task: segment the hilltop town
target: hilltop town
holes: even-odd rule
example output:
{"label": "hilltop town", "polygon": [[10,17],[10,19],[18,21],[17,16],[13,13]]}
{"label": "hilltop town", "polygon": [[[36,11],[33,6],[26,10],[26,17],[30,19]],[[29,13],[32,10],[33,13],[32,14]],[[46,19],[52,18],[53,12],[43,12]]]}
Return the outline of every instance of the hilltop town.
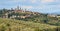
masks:
{"label": "hilltop town", "polygon": [[25,9],[26,10],[24,10],[20,8],[19,9],[19,5],[16,9],[11,8],[10,10],[5,9],[5,8],[1,10],[0,11],[0,15],[1,13],[0,17],[5,18],[17,18],[15,17],[23,18],[32,17],[32,15],[39,15],[41,13],[29,11]]}
{"label": "hilltop town", "polygon": [[18,8],[12,9],[14,8],[8,9],[10,10],[3,8],[5,9],[0,10],[0,17],[3,18],[14,18],[12,19],[17,18],[30,18],[34,16],[41,15],[39,16],[43,15],[46,15],[48,17],[54,17],[59,18],[60,16],[55,15],[51,14],[45,14],[37,12],[33,12],[25,9],[26,10],[24,10],[18,6],[16,7]]}
{"label": "hilltop town", "polygon": [[19,7],[15,8],[17,9],[10,8],[12,9],[5,9],[5,8],[0,10],[0,25],[1,23],[0,28],[1,26],[0,31],[56,31],[60,30],[60,26],[59,28],[60,24],[60,15],[48,14],[41,13],[37,12],[33,12],[25,9],[26,10],[24,10]]}
{"label": "hilltop town", "polygon": [[[60,16],[52,14],[47,14],[36,12],[29,11],[25,9],[26,10],[21,9],[18,5],[17,8],[13,9],[14,8],[8,9],[10,10],[3,8],[5,9],[0,10],[0,17],[3,18],[7,18],[17,20],[29,21],[30,20],[31,21],[38,22],[41,23],[39,22],[43,23],[46,23],[51,24],[50,21],[53,21],[54,23],[52,24],[56,25],[57,24],[53,24],[57,22],[60,20]],[[56,22],[54,22],[55,20]]]}

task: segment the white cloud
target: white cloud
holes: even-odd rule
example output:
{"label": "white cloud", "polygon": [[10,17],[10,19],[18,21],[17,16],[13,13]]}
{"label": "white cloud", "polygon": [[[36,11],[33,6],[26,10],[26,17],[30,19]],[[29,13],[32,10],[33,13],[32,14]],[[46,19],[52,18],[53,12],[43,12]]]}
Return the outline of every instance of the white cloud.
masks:
{"label": "white cloud", "polygon": [[32,6],[21,6],[22,8],[27,9],[32,9],[34,7]]}
{"label": "white cloud", "polygon": [[16,4],[16,6],[19,2],[23,2],[22,3],[26,1],[27,0],[9,0],[6,2],[7,1],[2,1],[1,0],[0,5],[5,4]]}
{"label": "white cloud", "polygon": [[57,0],[41,0],[42,4],[43,3],[55,2]]}
{"label": "white cloud", "polygon": [[27,0],[17,0],[15,1],[21,2],[25,2]]}
{"label": "white cloud", "polygon": [[30,0],[32,4],[33,3],[36,3],[38,1],[36,0]]}
{"label": "white cloud", "polygon": [[8,0],[11,2],[25,2],[27,0]]}
{"label": "white cloud", "polygon": [[60,8],[60,4],[58,5],[56,5],[56,7]]}

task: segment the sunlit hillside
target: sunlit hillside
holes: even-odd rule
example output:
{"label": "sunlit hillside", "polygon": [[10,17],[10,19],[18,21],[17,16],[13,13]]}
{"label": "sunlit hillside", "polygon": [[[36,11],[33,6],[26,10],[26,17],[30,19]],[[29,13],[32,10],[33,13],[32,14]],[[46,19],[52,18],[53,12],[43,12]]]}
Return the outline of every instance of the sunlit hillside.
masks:
{"label": "sunlit hillside", "polygon": [[10,19],[0,18],[0,31],[57,31],[57,26],[48,25],[48,24],[39,23],[35,23],[30,21],[26,21],[18,20]]}

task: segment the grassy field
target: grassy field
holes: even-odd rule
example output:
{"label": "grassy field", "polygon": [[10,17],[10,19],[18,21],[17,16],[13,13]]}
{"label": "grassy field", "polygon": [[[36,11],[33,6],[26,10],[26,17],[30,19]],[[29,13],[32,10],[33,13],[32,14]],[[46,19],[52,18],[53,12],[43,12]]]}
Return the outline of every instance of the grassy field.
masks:
{"label": "grassy field", "polygon": [[0,31],[57,31],[57,26],[50,25],[41,23],[37,23],[30,21],[26,21],[18,20],[10,19],[0,18]]}

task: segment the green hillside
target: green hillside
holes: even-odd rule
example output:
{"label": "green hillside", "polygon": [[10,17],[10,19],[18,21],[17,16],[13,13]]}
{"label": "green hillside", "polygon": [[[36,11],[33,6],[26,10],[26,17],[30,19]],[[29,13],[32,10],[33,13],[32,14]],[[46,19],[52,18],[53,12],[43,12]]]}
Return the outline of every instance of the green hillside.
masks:
{"label": "green hillside", "polygon": [[[36,12],[27,11],[19,10],[11,10],[3,9],[1,10],[0,11],[0,17],[2,18],[6,18],[19,20],[27,21],[31,21],[37,23],[43,23],[51,25],[60,26],[60,17],[56,17],[58,16],[54,17],[55,15],[54,16],[47,14],[40,13]],[[49,16],[48,17],[48,15],[49,15]]]}
{"label": "green hillside", "polygon": [[57,26],[47,25],[49,24],[37,23],[28,21],[16,20],[10,19],[0,18],[0,31],[57,31]]}
{"label": "green hillside", "polygon": [[60,16],[56,15],[58,16],[55,15],[52,15],[46,14],[35,12],[28,11],[18,10],[12,10],[2,9],[4,10],[0,10],[0,18],[1,16],[0,21],[0,31],[60,31]]}

